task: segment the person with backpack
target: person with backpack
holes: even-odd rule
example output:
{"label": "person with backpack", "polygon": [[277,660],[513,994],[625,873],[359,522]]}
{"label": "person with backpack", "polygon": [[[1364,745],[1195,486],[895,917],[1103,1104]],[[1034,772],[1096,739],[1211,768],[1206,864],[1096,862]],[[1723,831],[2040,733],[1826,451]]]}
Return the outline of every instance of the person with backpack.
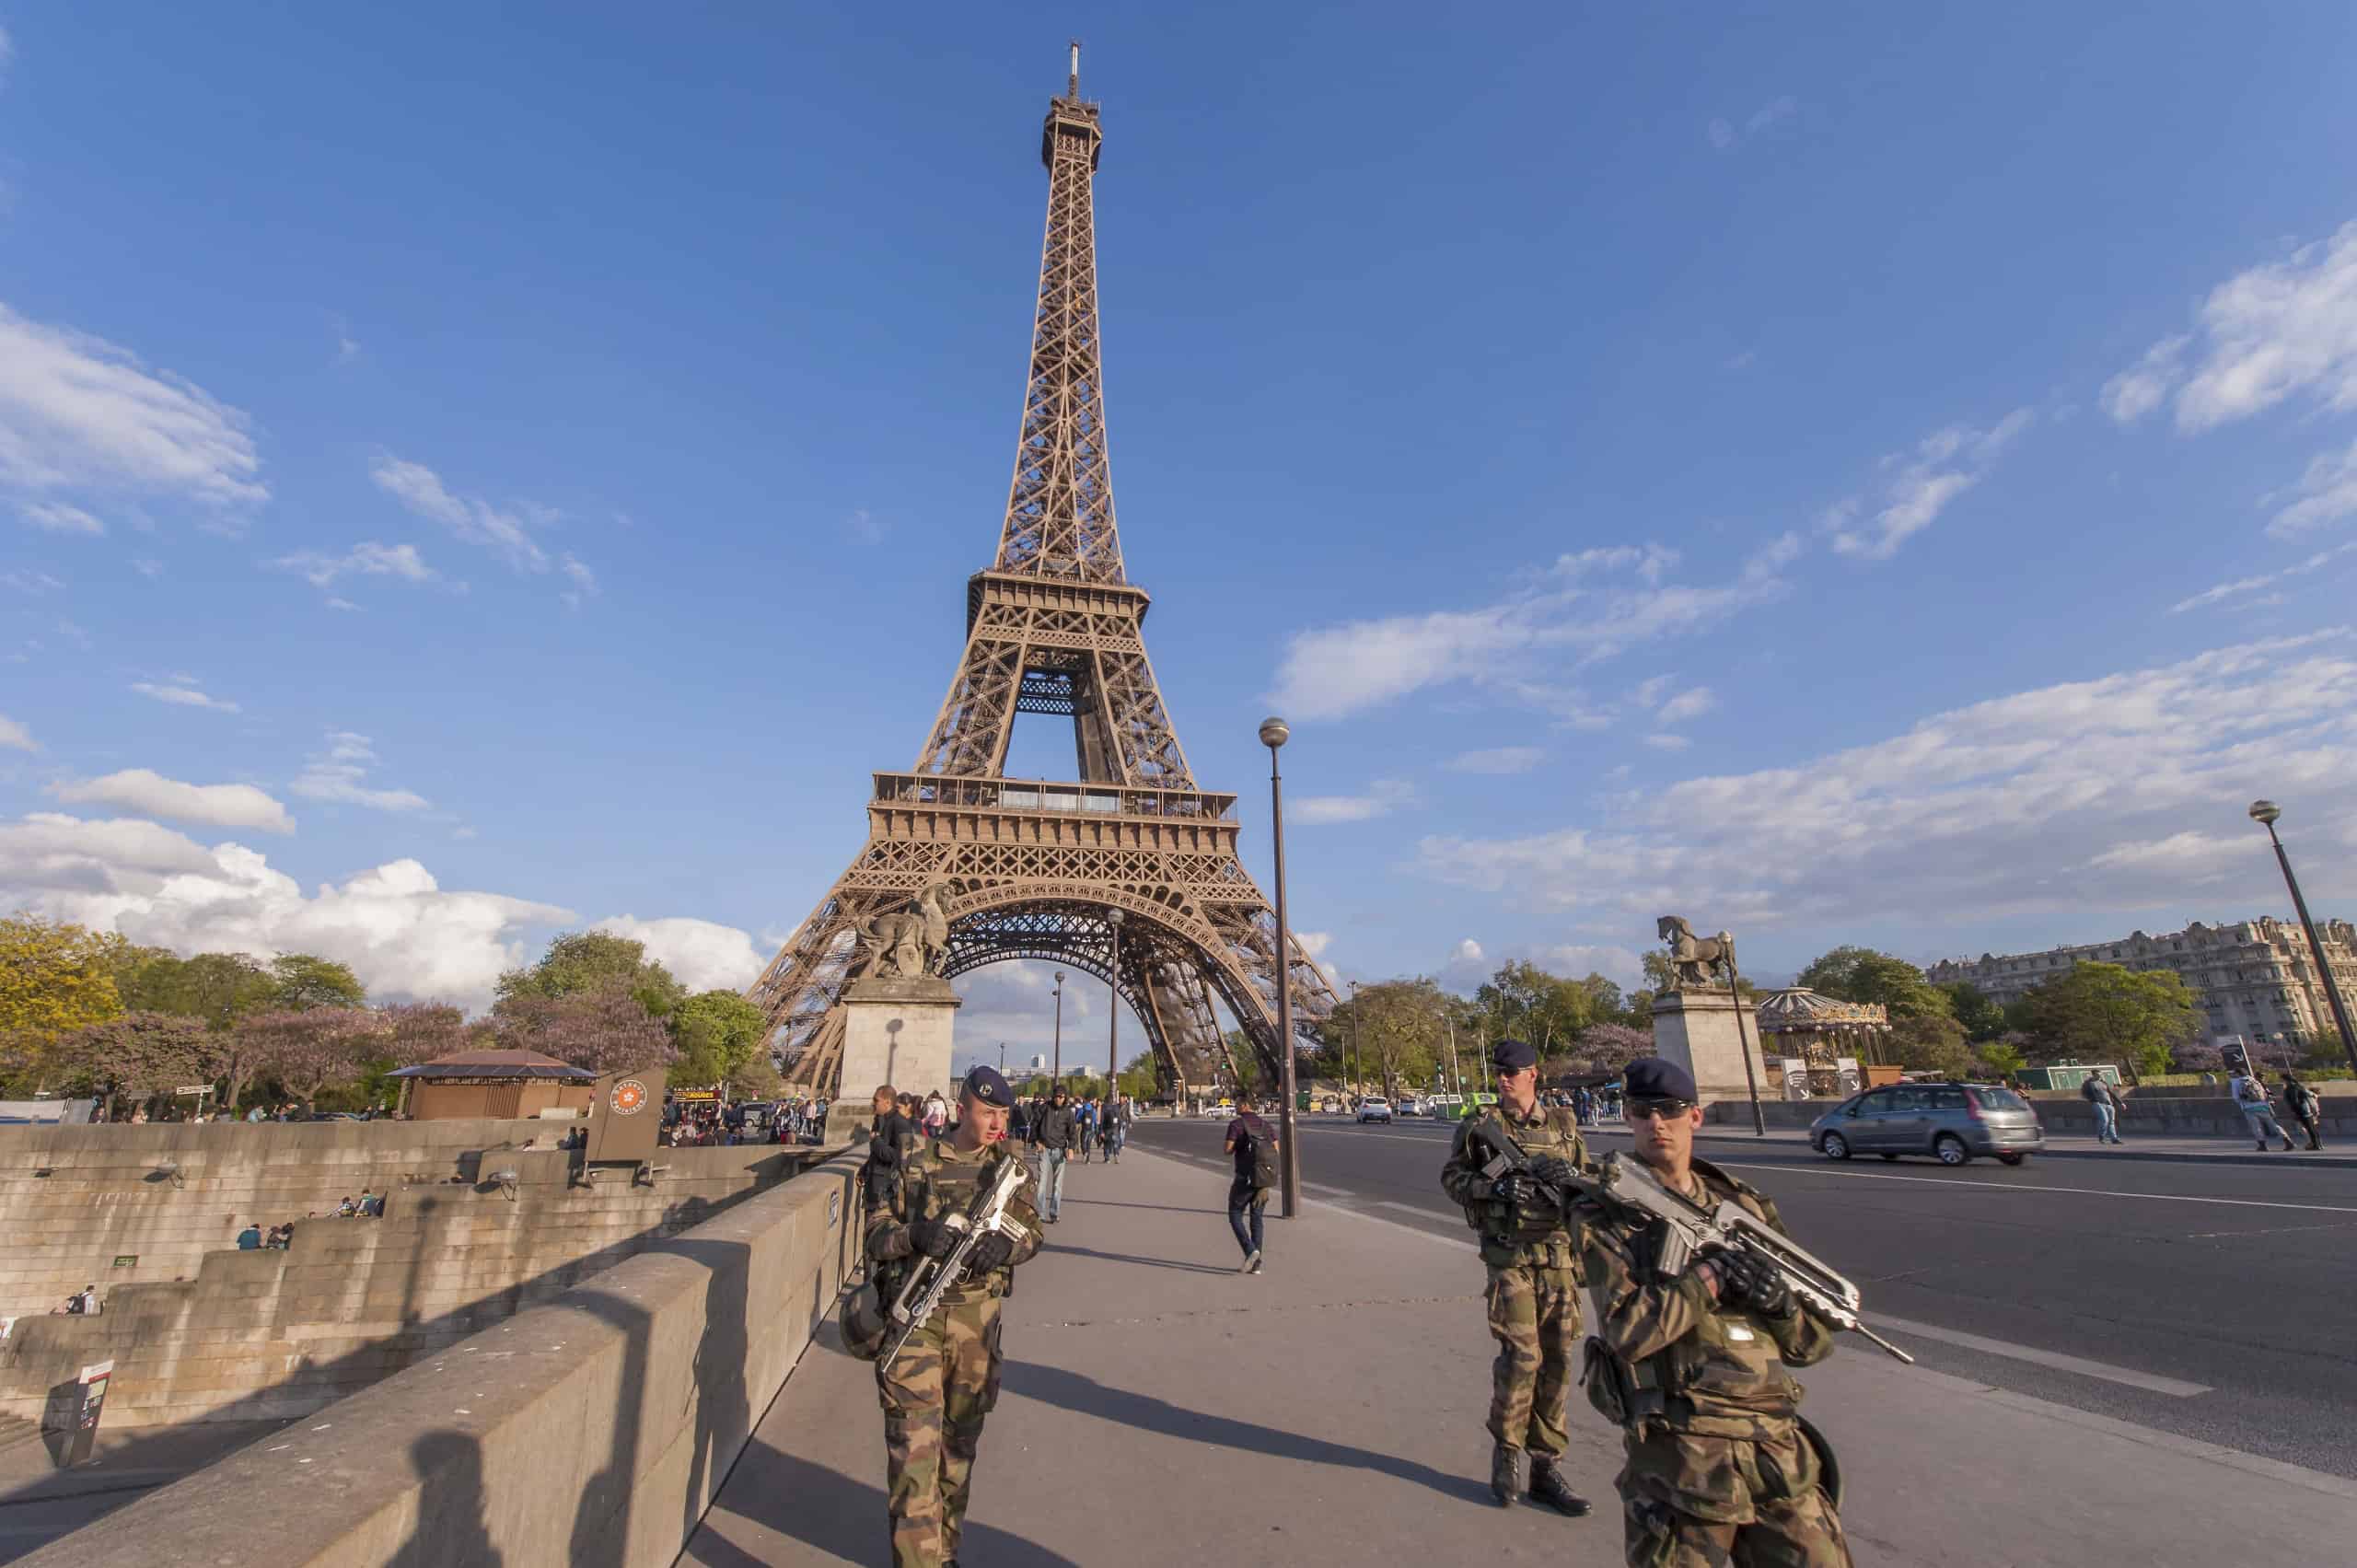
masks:
{"label": "person with backpack", "polygon": [[2303,1129],[2310,1150],[2322,1150],[2320,1132],[2321,1106],[2317,1093],[2287,1071],[2282,1074],[2283,1095],[2287,1109]]}
{"label": "person with backpack", "polygon": [[1228,1218],[1243,1255],[1238,1272],[1257,1275],[1263,1271],[1264,1210],[1281,1181],[1279,1136],[1270,1123],[1255,1112],[1250,1096],[1238,1097],[1237,1113],[1225,1129],[1225,1150],[1236,1163],[1228,1197]]}
{"label": "person with backpack", "polygon": [[2290,1152],[2295,1148],[2293,1142],[2274,1116],[2266,1086],[2254,1068],[2235,1079],[2233,1088],[2234,1098],[2255,1138],[2256,1147],[2264,1152],[2269,1146],[2267,1140],[2270,1136],[2282,1138],[2283,1152]]}
{"label": "person with backpack", "polygon": [[2123,1142],[2117,1130],[2117,1112],[2106,1083],[2100,1073],[2090,1072],[2082,1082],[2081,1093],[2090,1105],[2093,1111],[2099,1144],[2119,1144]]}

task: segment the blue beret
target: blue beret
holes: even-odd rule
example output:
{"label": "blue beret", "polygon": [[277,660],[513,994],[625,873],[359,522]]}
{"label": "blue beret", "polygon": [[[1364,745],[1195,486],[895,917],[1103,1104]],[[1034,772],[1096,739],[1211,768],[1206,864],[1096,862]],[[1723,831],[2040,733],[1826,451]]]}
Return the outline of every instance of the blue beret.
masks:
{"label": "blue beret", "polygon": [[995,1107],[1010,1107],[1015,1102],[1012,1091],[1004,1077],[996,1069],[987,1066],[977,1066],[969,1073],[965,1082],[964,1096],[980,1104]]}
{"label": "blue beret", "polygon": [[1537,1066],[1539,1053],[1529,1043],[1518,1040],[1505,1039],[1495,1042],[1492,1051],[1492,1063],[1500,1072],[1517,1072]]}
{"label": "blue beret", "polygon": [[1655,1057],[1633,1060],[1627,1067],[1624,1077],[1624,1090],[1627,1097],[1632,1098],[1680,1099],[1691,1104],[1699,1102],[1699,1094],[1693,1078],[1686,1069],[1674,1063]]}

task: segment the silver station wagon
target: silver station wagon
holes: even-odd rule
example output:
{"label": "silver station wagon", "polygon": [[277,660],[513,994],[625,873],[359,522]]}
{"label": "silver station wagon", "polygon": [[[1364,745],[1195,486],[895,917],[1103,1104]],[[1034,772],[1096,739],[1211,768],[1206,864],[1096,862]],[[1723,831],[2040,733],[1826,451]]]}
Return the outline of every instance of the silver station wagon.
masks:
{"label": "silver station wagon", "polygon": [[1931,1156],[1949,1166],[1962,1166],[1976,1156],[1991,1156],[2013,1167],[2043,1146],[2043,1131],[2033,1109],[2018,1094],[2002,1086],[1949,1082],[1891,1085],[1870,1089],[1829,1110],[1810,1126],[1810,1145],[1830,1159],[1848,1159],[1854,1154],[1875,1154],[1888,1161],[1904,1155]]}

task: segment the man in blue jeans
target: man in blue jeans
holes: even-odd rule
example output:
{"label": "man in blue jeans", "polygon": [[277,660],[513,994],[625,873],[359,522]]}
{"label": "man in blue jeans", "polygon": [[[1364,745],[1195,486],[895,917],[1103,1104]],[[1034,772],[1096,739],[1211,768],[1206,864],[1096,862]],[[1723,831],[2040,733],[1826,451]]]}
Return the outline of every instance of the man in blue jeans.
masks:
{"label": "man in blue jeans", "polygon": [[1271,1192],[1260,1187],[1256,1175],[1256,1158],[1263,1149],[1277,1148],[1277,1134],[1268,1122],[1254,1112],[1250,1098],[1239,1096],[1237,1114],[1225,1130],[1225,1150],[1235,1160],[1235,1173],[1228,1197],[1228,1214],[1233,1231],[1244,1254],[1238,1272],[1257,1275],[1262,1269],[1263,1214]]}
{"label": "man in blue jeans", "polygon": [[2099,1144],[2119,1144],[2123,1142],[2117,1130],[2117,1115],[2105,1081],[2100,1074],[2090,1073],[2083,1081],[2081,1093],[2089,1103],[2095,1117]]}
{"label": "man in blue jeans", "polygon": [[1039,1153],[1039,1194],[1037,1203],[1044,1224],[1059,1223],[1063,1179],[1067,1161],[1078,1132],[1075,1116],[1066,1100],[1064,1089],[1060,1084],[1053,1091],[1049,1106],[1036,1119],[1032,1136]]}

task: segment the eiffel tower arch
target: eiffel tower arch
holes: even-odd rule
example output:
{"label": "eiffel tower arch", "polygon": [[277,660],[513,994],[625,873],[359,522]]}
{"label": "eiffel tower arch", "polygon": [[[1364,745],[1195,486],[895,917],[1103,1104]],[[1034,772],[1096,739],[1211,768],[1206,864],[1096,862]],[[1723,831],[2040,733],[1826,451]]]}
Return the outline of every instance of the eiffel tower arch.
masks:
{"label": "eiffel tower arch", "polygon": [[[1051,101],[1040,145],[1050,187],[1030,366],[1016,463],[996,558],[968,581],[965,648],[929,735],[910,772],[874,773],[866,843],[747,993],[770,1018],[772,1050],[795,1086],[832,1094],[868,1086],[838,1085],[843,1027],[839,999],[858,961],[862,926],[936,888],[951,926],[945,976],[1017,958],[1051,961],[1111,983],[1141,1021],[1165,1088],[1181,1093],[1234,1078],[1215,1009],[1224,1006],[1242,1026],[1267,1083],[1281,1078],[1277,985],[1290,984],[1297,1031],[1311,1040],[1335,1003],[1328,980],[1295,941],[1280,958],[1272,911],[1237,855],[1237,796],[1197,788],[1142,640],[1150,596],[1127,580],[1115,518],[1102,398],[1092,194],[1102,143],[1099,104],[1080,99],[1076,44],[1066,94]],[[1023,714],[1068,717],[1074,727],[1075,779],[1051,783],[1004,776],[1015,720]],[[1112,912],[1123,912],[1115,975]]]}

